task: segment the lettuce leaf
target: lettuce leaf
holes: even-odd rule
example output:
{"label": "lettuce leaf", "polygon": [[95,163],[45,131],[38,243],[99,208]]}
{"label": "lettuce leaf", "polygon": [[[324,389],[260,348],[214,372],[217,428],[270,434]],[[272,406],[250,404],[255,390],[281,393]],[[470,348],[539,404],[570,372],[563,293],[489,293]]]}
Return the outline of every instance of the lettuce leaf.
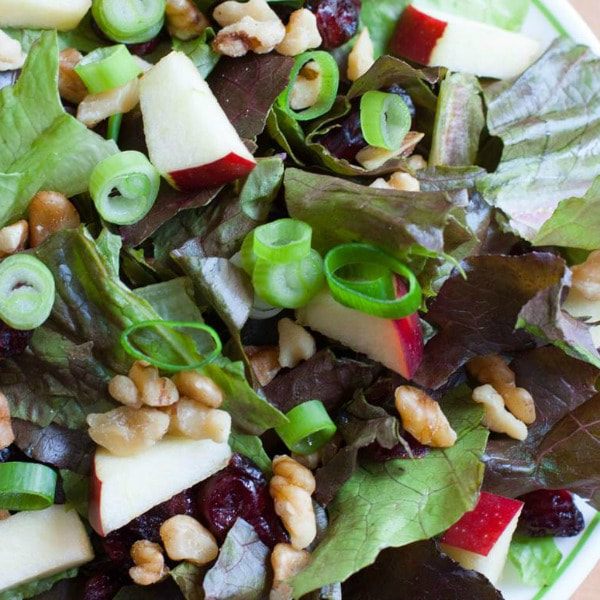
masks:
{"label": "lettuce leaf", "polygon": [[376,57],[385,54],[399,18],[405,9],[410,4],[410,0],[363,0],[361,16],[363,24],[368,28],[375,49]]}
{"label": "lettuce leaf", "polygon": [[214,31],[211,27],[207,27],[199,37],[184,41],[173,37],[173,49],[185,53],[193,62],[202,76],[205,78],[209,75],[218,63],[221,56],[213,50],[210,42],[214,39],[215,35]]}
{"label": "lettuce leaf", "polygon": [[540,587],[548,585],[555,573],[558,566],[562,559],[562,554],[558,548],[553,537],[539,538],[531,538],[518,535],[512,539],[509,551],[509,559],[516,567],[524,584],[531,586]]}
{"label": "lettuce leaf", "polygon": [[0,600],[24,600],[50,590],[56,583],[62,580],[75,577],[78,572],[77,568],[66,571],[44,578],[20,585],[0,593]]}

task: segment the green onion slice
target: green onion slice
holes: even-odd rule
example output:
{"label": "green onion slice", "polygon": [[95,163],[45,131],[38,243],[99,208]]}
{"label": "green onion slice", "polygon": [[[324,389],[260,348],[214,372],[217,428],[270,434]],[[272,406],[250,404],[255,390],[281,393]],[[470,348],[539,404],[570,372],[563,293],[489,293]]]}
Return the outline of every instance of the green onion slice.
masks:
{"label": "green onion slice", "polygon": [[240,250],[240,257],[242,269],[252,278],[257,257],[253,250],[254,244],[254,229],[245,238]]}
{"label": "green onion slice", "polygon": [[[333,297],[341,304],[374,316],[391,319],[400,319],[415,313],[421,304],[422,294],[420,285],[412,271],[402,263],[376,246],[368,244],[352,243],[338,246],[329,251],[325,258],[324,265],[326,278]],[[394,273],[403,277],[408,281],[408,292],[402,298],[396,298],[394,294],[391,298],[387,295],[382,297],[379,275],[382,265]],[[351,265],[362,265],[361,269],[373,269],[371,283],[357,286],[355,281],[347,279],[341,275],[342,269],[346,269]]]}
{"label": "green onion slice", "polygon": [[125,45],[121,45],[109,47],[101,47],[89,53],[74,67],[75,71],[84,82],[90,93],[95,94],[120,87],[128,83],[143,72]]}
{"label": "green onion slice", "polygon": [[[171,321],[165,320],[148,320],[140,322],[128,327],[122,332],[120,340],[123,348],[130,356],[140,360],[144,360],[157,367],[166,371],[176,372],[178,371],[198,369],[212,362],[220,355],[222,348],[222,343],[216,331],[211,327],[202,323],[194,322]],[[134,332],[151,327],[164,327],[173,329],[178,328],[187,328],[201,330],[207,333],[212,339],[214,343],[214,349],[202,360],[196,363],[188,364],[175,364],[162,361],[135,348],[132,344],[129,338]]]}
{"label": "green onion slice", "polygon": [[160,185],[160,175],[144,154],[136,151],[125,151],[108,157],[99,163],[92,172],[90,179],[90,193],[99,214],[108,222],[120,225],[128,225],[138,222],[149,212],[157,198]]}
{"label": "green onion slice", "polygon": [[329,416],[322,402],[318,400],[311,400],[298,405],[287,413],[288,423],[276,428],[276,432],[290,450],[298,454],[306,455],[317,451],[327,444],[336,433],[336,426]]}
{"label": "green onion slice", "polygon": [[371,146],[387,149],[393,151],[399,149],[404,139],[410,130],[412,119],[409,108],[404,100],[399,95],[378,91],[368,91],[362,96],[360,104],[360,116],[362,133],[367,143]]}
{"label": "green onion slice", "polygon": [[43,324],[50,315],[55,299],[55,282],[52,273],[39,259],[27,254],[15,254],[3,260],[0,264],[0,319],[12,328],[20,330],[32,330]]}
{"label": "green onion slice", "polygon": [[[339,68],[334,58],[330,53],[323,51],[308,51],[296,57],[294,66],[291,71],[289,85],[279,97],[277,101],[279,106],[287,112],[290,116],[299,121],[311,120],[326,114],[332,107],[335,101],[339,84]],[[290,95],[299,74],[303,67],[310,61],[315,61],[319,66],[321,74],[321,86],[316,103],[311,107],[301,111],[294,111],[290,105]]]}
{"label": "green onion slice", "polygon": [[54,470],[42,464],[18,462],[9,462],[0,464],[0,508],[7,510],[21,511],[26,510],[41,510],[49,507],[54,503],[57,475]]}
{"label": "green onion slice", "polygon": [[273,306],[294,309],[304,306],[321,290],[324,284],[323,262],[318,252],[312,250],[303,260],[287,263],[275,263],[259,258],[256,263],[252,280],[255,292],[260,298]]}
{"label": "green onion slice", "polygon": [[124,114],[121,113],[110,116],[108,120],[107,134],[106,138],[114,141],[118,142],[123,115]]}
{"label": "green onion slice", "polygon": [[93,0],[92,9],[92,14],[96,22],[105,35],[112,40],[123,43],[139,43],[147,41],[157,36],[164,24],[166,0]]}
{"label": "green onion slice", "polygon": [[302,260],[311,252],[312,230],[311,225],[295,219],[285,218],[263,225],[254,230],[254,236],[253,251],[258,258],[277,263],[287,263]]}

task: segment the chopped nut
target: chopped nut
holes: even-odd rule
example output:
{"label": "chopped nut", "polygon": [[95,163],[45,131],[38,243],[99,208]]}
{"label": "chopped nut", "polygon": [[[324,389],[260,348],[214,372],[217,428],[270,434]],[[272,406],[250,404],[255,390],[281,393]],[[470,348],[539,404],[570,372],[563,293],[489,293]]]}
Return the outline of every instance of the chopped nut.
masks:
{"label": "chopped nut", "polygon": [[4,449],[12,444],[14,440],[14,433],[12,429],[10,410],[10,407],[6,396],[0,391],[0,450]]}
{"label": "chopped nut", "polygon": [[317,26],[317,20],[315,14],[306,8],[302,8],[293,12],[290,16],[286,31],[284,40],[276,46],[276,50],[281,54],[288,56],[296,56],[310,49],[317,48],[321,45],[322,39]]}
{"label": "chopped nut", "polygon": [[393,190],[396,189],[392,187],[385,179],[380,177],[375,180],[371,183],[369,187],[377,189]]}
{"label": "chopped nut", "polygon": [[310,553],[304,550],[300,550],[293,548],[290,544],[280,543],[275,546],[271,555],[271,563],[274,575],[272,589],[270,593],[269,600],[292,600],[293,596],[293,591],[290,585],[285,582],[295,576],[305,567],[310,563]]}
{"label": "chopped nut", "polygon": [[526,425],[505,409],[503,398],[490,384],[478,387],[473,390],[473,401],[484,405],[485,411],[483,422],[492,432],[505,433],[515,439],[523,441],[527,438],[528,433]]}
{"label": "chopped nut", "polygon": [[270,53],[283,38],[285,34],[285,28],[281,22],[267,21],[257,21],[251,17],[244,17],[238,22],[223,28],[217,35],[211,44],[214,52],[231,57],[240,57],[246,55],[250,50],[258,54]]}
{"label": "chopped nut", "polygon": [[27,55],[23,52],[20,42],[14,39],[1,30],[0,31],[0,71],[19,69],[23,66]]}
{"label": "chopped nut", "polygon": [[79,104],[89,93],[86,86],[74,69],[83,56],[79,51],[74,48],[67,48],[60,53],[59,72],[59,92],[61,97],[66,100],[75,104]]}
{"label": "chopped nut", "polygon": [[139,408],[143,405],[140,399],[138,390],[133,381],[128,377],[121,375],[116,375],[109,383],[108,387],[109,395],[122,404],[134,408]]}
{"label": "chopped nut", "polygon": [[278,15],[273,11],[266,0],[250,0],[247,2],[240,2],[229,0],[217,6],[213,13],[213,17],[222,28],[238,22],[243,18],[247,16],[261,22],[272,21],[280,22]]}
{"label": "chopped nut", "polygon": [[166,377],[160,377],[158,369],[145,361],[138,360],[134,362],[129,372],[129,377],[134,383],[138,390],[141,402],[147,406],[156,407],[165,407],[175,404],[179,398],[179,394],[175,383]]}
{"label": "chopped nut", "polygon": [[218,408],[222,405],[223,399],[223,393],[219,386],[216,385],[213,380],[194,371],[183,371],[176,374],[172,379],[180,394],[198,402],[209,408]]}
{"label": "chopped nut", "polygon": [[79,104],[77,112],[77,119],[89,128],[92,128],[105,119],[116,114],[123,114],[129,112],[139,103],[140,89],[140,80],[136,78],[122,86],[96,94],[87,95]]}
{"label": "chopped nut", "polygon": [[307,455],[302,455],[292,452],[291,458],[303,466],[311,470],[314,470],[318,467],[322,460],[322,451],[318,451]]}
{"label": "chopped nut", "polygon": [[124,406],[102,414],[91,414],[87,416],[87,422],[90,427],[88,433],[95,442],[117,456],[129,456],[140,452],[152,446],[166,434],[169,426],[169,416],[160,411],[148,408],[137,409]]}
{"label": "chopped nut", "polygon": [[295,81],[290,93],[290,107],[294,110],[303,110],[311,107],[317,102],[322,82],[321,69],[315,61],[311,61],[302,68]]}
{"label": "chopped nut", "polygon": [[192,0],[167,0],[166,5],[166,13],[167,29],[172,36],[184,41],[199,37],[204,31],[209,24],[208,20]]}
{"label": "chopped nut", "polygon": [[265,386],[270,383],[281,369],[279,362],[279,351],[278,347],[270,347],[260,348],[245,348],[247,354],[250,360],[251,366],[261,386]]}
{"label": "chopped nut", "polygon": [[0,259],[10,255],[11,255],[24,249],[29,236],[29,223],[25,220],[21,220],[0,229]]}
{"label": "chopped nut", "polygon": [[170,419],[169,431],[194,439],[210,439],[218,443],[222,443],[228,440],[231,430],[231,415],[225,411],[208,407],[187,397],[182,397],[168,412]]}
{"label": "chopped nut", "polygon": [[572,273],[572,289],[588,300],[600,300],[600,250],[594,250],[588,257],[584,263],[571,267]]}
{"label": "chopped nut", "polygon": [[274,500],[275,510],[282,520],[290,536],[292,546],[296,549],[302,549],[308,546],[314,539],[316,535],[316,520],[311,496],[316,486],[315,479],[311,471],[287,456],[276,456],[272,462],[274,475],[270,482],[270,493]]}
{"label": "chopped nut", "polygon": [[468,370],[481,384],[491,384],[503,398],[505,406],[520,420],[527,424],[532,424],[536,419],[535,401],[526,389],[516,387],[514,373],[500,355],[487,355],[474,358],[467,365]]}
{"label": "chopped nut", "polygon": [[129,569],[129,574],[134,583],[141,585],[151,585],[157,583],[165,578],[168,573],[168,569],[165,564],[163,553],[160,545],[146,540],[138,540],[131,547],[130,554],[135,566]]}
{"label": "chopped nut", "polygon": [[399,191],[416,192],[420,192],[420,182],[416,178],[411,175],[407,173],[398,171],[392,175],[389,181],[390,185],[394,188]]}
{"label": "chopped nut", "polygon": [[41,191],[34,196],[28,207],[29,225],[29,238],[30,246],[36,247],[43,243],[52,233],[60,230],[78,227],[81,222],[79,214],[74,206],[63,194],[53,191]]}
{"label": "chopped nut", "polygon": [[457,440],[457,435],[450,425],[439,404],[434,400],[423,390],[410,386],[399,386],[395,392],[395,406],[401,417],[403,427],[422,444],[434,447],[444,448],[453,446]]}
{"label": "chopped nut", "polygon": [[0,509],[0,521],[8,519],[11,515],[9,511],[8,510]]}
{"label": "chopped nut", "polygon": [[311,358],[316,352],[316,344],[312,335],[300,325],[288,318],[284,318],[278,321],[279,345],[279,362],[282,367],[293,368],[302,361]]}
{"label": "chopped nut", "polygon": [[413,171],[416,171],[426,169],[428,165],[424,158],[420,154],[416,154],[411,156],[407,160],[407,167]]}
{"label": "chopped nut", "polygon": [[350,81],[355,81],[367,72],[373,65],[375,61],[373,44],[370,35],[369,30],[365,27],[361,32],[348,58],[348,63],[347,76]]}
{"label": "chopped nut", "polygon": [[219,549],[213,535],[193,517],[186,515],[176,515],[166,520],[160,527],[160,536],[169,559],[178,561],[183,560],[199,566],[207,565],[217,557]]}
{"label": "chopped nut", "polygon": [[409,132],[404,139],[399,149],[392,151],[383,148],[379,148],[371,146],[367,146],[359,151],[356,156],[356,161],[367,170],[372,171],[381,168],[394,158],[399,158],[413,151],[415,147],[423,138],[425,134],[418,132]]}

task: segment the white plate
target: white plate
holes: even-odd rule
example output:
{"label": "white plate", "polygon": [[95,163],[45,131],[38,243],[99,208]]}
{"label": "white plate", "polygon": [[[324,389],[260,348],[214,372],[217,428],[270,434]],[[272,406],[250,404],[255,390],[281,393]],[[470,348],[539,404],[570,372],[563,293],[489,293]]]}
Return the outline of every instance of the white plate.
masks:
{"label": "white plate", "polygon": [[[556,577],[550,586],[540,589],[523,585],[515,568],[509,563],[499,586],[506,600],[567,600],[574,593],[600,560],[600,515],[583,502],[578,502],[586,520],[586,530],[580,535],[574,538],[557,539],[558,545],[563,555],[563,562],[559,565]],[[600,55],[600,42],[581,17],[567,0],[532,0],[532,6],[522,32],[536,38],[548,45],[558,35],[567,35],[577,41],[591,47]]]}

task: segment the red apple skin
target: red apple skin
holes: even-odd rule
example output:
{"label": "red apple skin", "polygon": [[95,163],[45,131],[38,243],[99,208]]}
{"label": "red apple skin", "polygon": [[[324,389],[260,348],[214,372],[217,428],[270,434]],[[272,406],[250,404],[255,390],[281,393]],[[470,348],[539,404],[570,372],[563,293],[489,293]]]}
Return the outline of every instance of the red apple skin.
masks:
{"label": "red apple skin", "polygon": [[443,36],[447,26],[446,22],[434,18],[418,10],[410,5],[400,17],[390,45],[391,53],[408,59],[424,65],[428,65],[432,54],[438,42]]}
{"label": "red apple skin", "polygon": [[481,491],[479,502],[473,511],[468,512],[441,537],[440,542],[444,544],[472,552],[484,556],[488,555],[506,528],[525,503],[516,500]]}
{"label": "red apple skin", "polygon": [[101,498],[103,485],[101,480],[96,476],[95,465],[93,462],[92,466],[90,492],[89,490],[89,498],[88,519],[92,527],[100,536],[104,537],[105,535],[103,529],[100,509],[101,505]]}
{"label": "red apple skin", "polygon": [[[406,379],[411,380],[422,361],[424,352],[424,345],[420,320],[417,312],[407,317],[394,320],[394,324],[401,342],[402,354],[402,361],[404,364],[403,375]],[[401,297],[407,293],[406,288],[400,279],[395,277],[396,296]]]}
{"label": "red apple skin", "polygon": [[251,170],[255,168],[256,163],[240,156],[234,153],[229,154],[211,163],[204,165],[172,172],[167,175],[172,183],[178,190],[185,191],[191,191],[204,188],[220,186],[247,175]]}

